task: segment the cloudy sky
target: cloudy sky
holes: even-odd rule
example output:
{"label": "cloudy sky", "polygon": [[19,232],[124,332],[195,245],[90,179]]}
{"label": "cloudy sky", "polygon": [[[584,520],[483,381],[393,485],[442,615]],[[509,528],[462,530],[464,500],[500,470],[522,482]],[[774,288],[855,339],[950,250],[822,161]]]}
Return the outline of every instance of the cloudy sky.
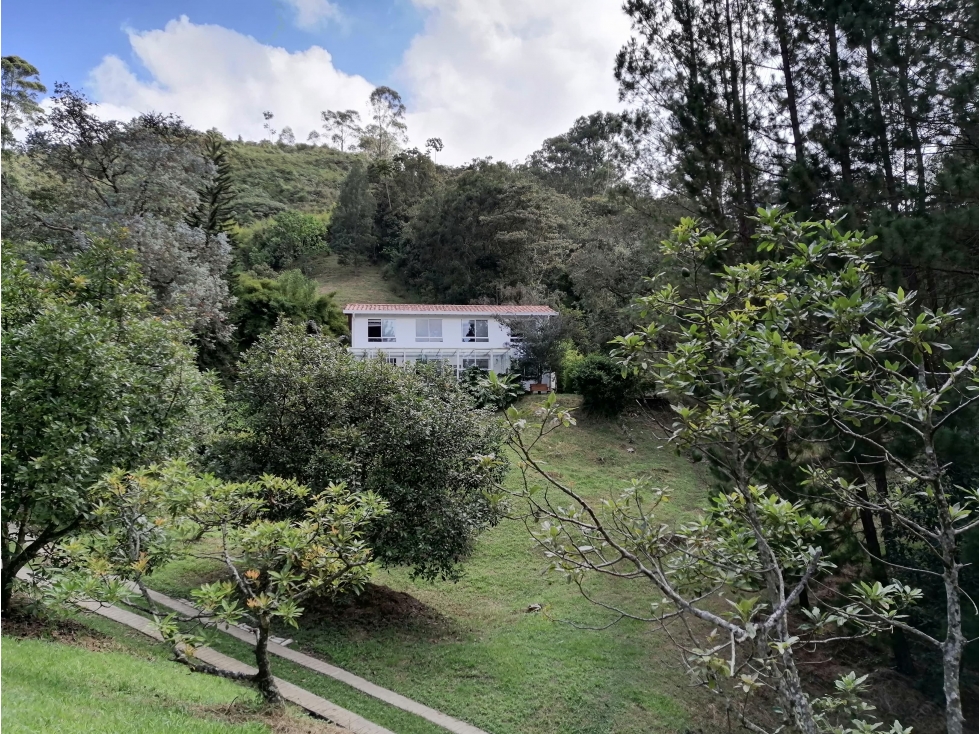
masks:
{"label": "cloudy sky", "polygon": [[66,81],[85,90],[105,114],[125,119],[138,111],[174,112],[201,130],[216,127],[230,137],[262,138],[262,110],[272,110],[276,127],[291,126],[301,141],[318,125],[321,109],[365,109],[367,97],[375,86],[385,84],[398,90],[407,102],[410,141],[420,147],[428,137],[440,136],[446,145],[439,162],[460,163],[485,155],[504,160],[523,159],[547,137],[562,133],[580,115],[619,108],[612,70],[615,53],[629,36],[629,25],[616,0],[162,0],[7,0],[3,6],[3,55],[21,55],[39,68],[44,82]]}

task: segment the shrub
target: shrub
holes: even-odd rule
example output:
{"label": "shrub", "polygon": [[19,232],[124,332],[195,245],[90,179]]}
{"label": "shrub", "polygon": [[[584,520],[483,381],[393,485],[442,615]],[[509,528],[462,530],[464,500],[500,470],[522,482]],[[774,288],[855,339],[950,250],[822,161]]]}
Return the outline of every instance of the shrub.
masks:
{"label": "shrub", "polygon": [[571,368],[565,371],[569,391],[580,393],[583,398],[582,406],[585,411],[611,417],[621,413],[630,399],[636,395],[635,378],[623,377],[621,367],[609,356],[602,354],[591,354],[573,362]]}
{"label": "shrub", "polygon": [[281,318],[295,323],[315,322],[326,334],[338,336],[347,332],[346,321],[340,308],[334,301],[332,294],[317,294],[317,284],[297,270],[289,270],[276,277],[261,277],[253,271],[238,274],[233,292],[238,299],[232,314],[240,347],[248,348],[262,335],[272,330]]}

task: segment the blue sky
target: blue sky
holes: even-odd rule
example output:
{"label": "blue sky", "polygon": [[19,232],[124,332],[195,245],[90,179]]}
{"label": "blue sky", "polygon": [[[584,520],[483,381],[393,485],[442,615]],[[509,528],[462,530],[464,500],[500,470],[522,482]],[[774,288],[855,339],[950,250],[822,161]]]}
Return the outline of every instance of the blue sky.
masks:
{"label": "blue sky", "polygon": [[[282,0],[27,0],[7,0],[3,4],[3,55],[21,55],[42,70],[46,82],[66,81],[75,86],[84,86],[89,72],[109,53],[128,60],[132,58],[126,29],[147,30],[163,27],[167,22],[186,14],[194,23],[219,25],[253,37],[261,43],[300,52],[314,44],[328,48],[339,69],[364,76],[378,84],[387,84],[411,38],[422,30],[425,15],[408,0],[376,0],[335,2],[342,14],[341,22],[326,21],[309,28],[296,27],[294,6]],[[139,77],[147,77],[137,60],[132,66]]]}
{"label": "blue sky", "polygon": [[564,132],[578,116],[619,106],[612,71],[614,55],[629,36],[629,25],[616,0],[257,0],[7,0],[3,5],[3,55],[21,55],[39,68],[48,87],[61,80],[86,90],[104,116],[124,119],[143,111],[174,112],[199,129],[218,128],[227,135],[255,139],[262,138],[262,110],[274,111],[276,127],[290,126],[300,141],[319,126],[321,110],[355,108],[366,114],[366,99],[375,86],[385,84],[399,90],[407,103],[410,143],[421,146],[429,136],[442,137],[446,147],[439,161],[458,164],[479,156],[518,161],[536,149],[544,138]]}

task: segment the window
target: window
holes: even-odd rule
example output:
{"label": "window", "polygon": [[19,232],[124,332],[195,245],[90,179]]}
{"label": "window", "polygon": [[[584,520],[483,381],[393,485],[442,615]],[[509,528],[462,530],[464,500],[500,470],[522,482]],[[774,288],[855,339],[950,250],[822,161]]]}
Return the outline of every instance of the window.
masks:
{"label": "window", "polygon": [[386,361],[388,364],[397,365],[398,363],[398,358],[396,357],[385,357]]}
{"label": "window", "polygon": [[489,357],[482,357],[478,358],[462,358],[462,368],[463,370],[476,367],[484,371],[488,371],[490,362]]}
{"label": "window", "polygon": [[395,342],[395,320],[391,319],[368,319],[368,342]]}
{"label": "window", "polygon": [[482,319],[477,319],[473,320],[462,320],[462,342],[488,342],[488,320]]}
{"label": "window", "polygon": [[416,319],[416,342],[442,342],[442,319]]}

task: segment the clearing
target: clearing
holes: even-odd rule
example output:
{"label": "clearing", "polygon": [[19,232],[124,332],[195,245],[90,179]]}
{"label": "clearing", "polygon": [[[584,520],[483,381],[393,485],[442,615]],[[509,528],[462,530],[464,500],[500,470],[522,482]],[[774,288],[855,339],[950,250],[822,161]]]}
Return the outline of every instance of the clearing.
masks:
{"label": "clearing", "polygon": [[340,265],[336,255],[328,255],[312,261],[306,269],[307,274],[319,283],[321,293],[336,292],[335,301],[341,308],[350,303],[403,303],[420,302],[396,281],[385,277],[381,267],[367,264],[361,265]]}

